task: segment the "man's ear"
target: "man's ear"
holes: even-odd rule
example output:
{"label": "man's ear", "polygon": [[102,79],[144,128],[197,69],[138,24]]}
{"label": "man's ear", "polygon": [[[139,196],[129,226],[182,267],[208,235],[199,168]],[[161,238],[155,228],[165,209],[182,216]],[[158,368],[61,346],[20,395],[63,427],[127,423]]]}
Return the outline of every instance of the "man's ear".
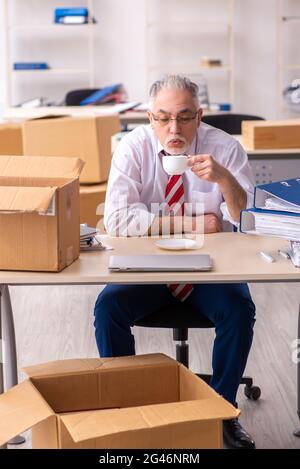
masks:
{"label": "man's ear", "polygon": [[203,114],[203,110],[200,108],[198,112],[197,119],[197,127],[199,127],[201,122],[201,119]]}
{"label": "man's ear", "polygon": [[147,116],[151,125],[153,123],[153,119],[151,111],[148,110],[147,112]]}

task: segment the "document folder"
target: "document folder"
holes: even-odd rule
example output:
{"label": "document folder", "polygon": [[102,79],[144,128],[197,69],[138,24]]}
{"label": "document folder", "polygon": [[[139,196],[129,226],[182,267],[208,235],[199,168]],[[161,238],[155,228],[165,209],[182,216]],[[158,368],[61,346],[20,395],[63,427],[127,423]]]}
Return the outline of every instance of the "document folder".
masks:
{"label": "document folder", "polygon": [[240,232],[247,234],[271,236],[279,237],[290,240],[300,241],[300,214],[289,212],[276,211],[256,209],[257,208],[253,208],[241,211],[240,220]]}
{"label": "document folder", "polygon": [[260,185],[255,188],[254,199],[254,207],[266,210],[272,210],[299,213],[300,215],[300,177],[298,178],[284,180],[267,184]]}

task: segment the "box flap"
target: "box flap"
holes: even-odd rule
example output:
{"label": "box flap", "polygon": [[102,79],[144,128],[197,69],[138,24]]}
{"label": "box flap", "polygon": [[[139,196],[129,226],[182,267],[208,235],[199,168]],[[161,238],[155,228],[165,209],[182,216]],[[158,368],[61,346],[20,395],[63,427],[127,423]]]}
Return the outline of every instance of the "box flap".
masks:
{"label": "box flap", "polygon": [[20,384],[10,389],[5,393],[0,395],[0,445],[5,444],[9,439],[28,429],[52,415],[54,415],[53,411],[46,402],[30,381],[25,381]]}
{"label": "box flap", "polygon": [[137,430],[172,425],[183,422],[230,419],[238,416],[240,412],[220,396],[216,398],[154,405],[119,409],[101,410],[61,415],[61,419],[74,441],[77,442],[95,438],[100,438],[105,436]]}
{"label": "box flap", "polygon": [[0,186],[0,212],[37,212],[42,214],[46,213],[51,203],[53,197],[57,189],[56,187],[27,187],[5,186]]}
{"label": "box flap", "polygon": [[0,176],[15,177],[42,177],[51,178],[55,177],[68,178],[75,178],[79,177],[85,163],[80,158],[64,157],[42,157],[36,156],[32,157],[28,156],[7,156],[5,155],[0,157]]}
{"label": "box flap", "polygon": [[157,353],[158,354],[149,354],[141,355],[106,358],[75,359],[61,360],[31,366],[23,368],[29,377],[35,378],[42,377],[78,373],[96,370],[101,368],[112,369],[120,368],[123,369],[141,366],[141,367],[157,365],[164,365],[167,363],[171,365],[178,366],[178,363],[174,360],[166,355]]}
{"label": "box flap", "polygon": [[[30,366],[23,368],[23,370],[29,377],[34,378],[65,374],[88,371],[94,370],[103,364],[104,359],[96,358],[92,358],[90,359],[71,359],[54,361],[36,365]],[[110,358],[105,360],[111,360]]]}

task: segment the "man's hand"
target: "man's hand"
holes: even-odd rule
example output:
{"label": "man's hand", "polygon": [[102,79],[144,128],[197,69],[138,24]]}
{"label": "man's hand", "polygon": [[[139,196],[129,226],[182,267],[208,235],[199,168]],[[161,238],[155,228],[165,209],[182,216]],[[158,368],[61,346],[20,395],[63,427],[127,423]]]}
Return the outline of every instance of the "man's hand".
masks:
{"label": "man's hand", "polygon": [[219,218],[213,213],[209,213],[207,214],[189,217],[185,217],[184,222],[184,233],[202,233],[206,234],[220,232],[221,230],[221,224]]}
{"label": "man's hand", "polygon": [[214,213],[204,214],[204,232],[205,234],[209,234],[219,232],[221,232],[221,224],[219,219]]}
{"label": "man's hand", "polygon": [[200,178],[207,181],[212,182],[221,183],[222,180],[228,176],[228,170],[217,162],[216,161],[211,154],[201,154],[200,155],[190,156],[188,159],[188,166],[190,166],[192,171]]}
{"label": "man's hand", "polygon": [[209,154],[199,154],[201,155],[190,156],[188,159],[188,165],[195,174],[201,179],[209,182],[218,184],[221,192],[226,203],[230,214],[235,221],[239,222],[240,216],[240,211],[246,208],[247,204],[247,196],[246,192],[233,175],[226,168],[221,165]]}

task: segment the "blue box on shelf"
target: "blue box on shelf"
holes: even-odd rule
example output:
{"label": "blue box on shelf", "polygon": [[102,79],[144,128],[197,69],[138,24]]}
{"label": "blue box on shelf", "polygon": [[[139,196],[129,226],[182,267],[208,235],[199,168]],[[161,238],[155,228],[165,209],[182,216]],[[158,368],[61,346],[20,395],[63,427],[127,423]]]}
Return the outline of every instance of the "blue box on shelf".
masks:
{"label": "blue box on shelf", "polygon": [[54,12],[54,22],[57,23],[64,23],[68,22],[72,23],[72,19],[75,23],[84,23],[88,22],[89,13],[87,8],[83,7],[79,8],[56,8]]}
{"label": "blue box on shelf", "polygon": [[46,70],[50,68],[47,62],[15,62],[13,65],[13,69],[16,70]]}

